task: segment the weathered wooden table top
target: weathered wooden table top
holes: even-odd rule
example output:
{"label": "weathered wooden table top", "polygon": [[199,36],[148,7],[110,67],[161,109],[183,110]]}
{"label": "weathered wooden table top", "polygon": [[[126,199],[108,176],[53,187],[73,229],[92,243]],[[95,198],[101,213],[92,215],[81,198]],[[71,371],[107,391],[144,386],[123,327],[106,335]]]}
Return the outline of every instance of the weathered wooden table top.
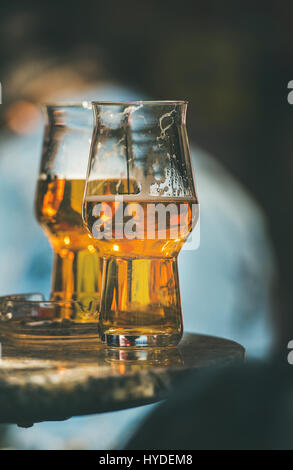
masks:
{"label": "weathered wooden table top", "polygon": [[49,344],[11,343],[4,338],[0,338],[2,354],[0,365],[0,423],[16,423],[22,425],[30,425],[36,422],[48,420],[62,420],[74,416],[117,410],[150,403],[165,398],[176,383],[192,370],[215,366],[222,366],[243,361],[245,354],[244,348],[235,342],[220,338],[194,334],[185,334],[178,348],[142,350],[109,349],[97,342],[92,341],[80,343]]}

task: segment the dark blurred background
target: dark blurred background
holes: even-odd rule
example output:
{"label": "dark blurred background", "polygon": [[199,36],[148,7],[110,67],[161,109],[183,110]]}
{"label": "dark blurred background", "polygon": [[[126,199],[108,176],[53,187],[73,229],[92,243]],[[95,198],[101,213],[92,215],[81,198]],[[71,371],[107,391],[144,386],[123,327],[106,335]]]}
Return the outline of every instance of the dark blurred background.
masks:
{"label": "dark blurred background", "polygon": [[[278,318],[285,338],[290,337],[292,294],[291,283],[293,266],[292,247],[292,139],[293,107],[287,103],[287,84],[293,78],[292,17],[292,0],[250,2],[205,0],[187,1],[129,0],[122,2],[111,0],[104,2],[97,0],[36,2],[2,1],[0,24],[0,78],[3,85],[3,104],[0,108],[1,125],[15,130],[15,115],[43,97],[43,84],[38,83],[38,76],[53,67],[61,69],[67,82],[82,79],[83,84],[98,80],[116,80],[143,92],[153,99],[189,99],[190,136],[196,143],[215,155],[251,192],[266,213],[281,275],[276,299]],[[68,62],[75,64],[76,76],[72,77],[66,68]]]}

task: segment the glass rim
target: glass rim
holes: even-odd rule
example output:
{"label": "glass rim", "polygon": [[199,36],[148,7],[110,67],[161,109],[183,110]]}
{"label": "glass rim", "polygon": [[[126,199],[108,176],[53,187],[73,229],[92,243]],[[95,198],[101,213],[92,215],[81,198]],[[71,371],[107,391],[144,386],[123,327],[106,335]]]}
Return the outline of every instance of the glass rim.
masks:
{"label": "glass rim", "polygon": [[116,101],[118,100],[112,101],[106,101],[101,100],[97,101],[92,101],[91,103],[93,106],[98,105],[117,105],[115,106],[122,105],[142,105],[140,104],[147,105],[181,105],[188,104],[188,100],[162,100],[158,101],[154,100],[155,101],[143,100],[138,100]]}
{"label": "glass rim", "polygon": [[78,108],[91,110],[95,106],[101,105],[105,105],[109,106],[111,105],[115,106],[132,105],[149,105],[153,106],[160,105],[186,105],[190,102],[187,100],[100,100],[96,101],[85,100],[78,102],[62,102],[64,101],[56,102],[48,102],[40,103],[40,108],[46,111],[50,109],[62,110],[67,108],[70,109],[78,109]]}

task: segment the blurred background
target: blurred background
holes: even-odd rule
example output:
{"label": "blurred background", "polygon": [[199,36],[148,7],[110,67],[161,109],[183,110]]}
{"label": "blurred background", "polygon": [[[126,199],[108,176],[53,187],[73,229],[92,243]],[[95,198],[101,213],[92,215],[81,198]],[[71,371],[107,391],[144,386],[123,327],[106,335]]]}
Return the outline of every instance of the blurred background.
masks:
{"label": "blurred background", "polygon": [[[38,105],[42,102],[65,98],[129,99],[133,98],[166,99],[189,99],[188,128],[202,214],[201,246],[194,258],[195,277],[188,281],[192,267],[189,260],[182,261],[181,286],[187,329],[230,337],[244,344],[251,356],[263,357],[273,351],[282,351],[293,336],[292,295],[293,254],[292,249],[292,144],[293,107],[288,104],[288,82],[293,79],[292,4],[290,0],[253,2],[202,0],[185,1],[127,0],[123,2],[91,0],[24,2],[2,2],[0,24],[0,79],[2,86],[2,104],[0,108],[0,213],[1,217],[0,282],[0,295],[21,290],[47,290],[52,259],[49,246],[33,218],[33,193],[39,162],[42,138],[42,122]],[[6,445],[22,448],[55,446],[62,448],[74,437],[77,429],[98,429],[101,425],[109,433],[100,446],[116,446],[119,441],[113,435],[114,422],[117,429],[130,429],[139,416],[132,410],[90,419],[91,424],[78,418],[56,428],[52,423],[37,425],[31,430],[6,429]],[[197,299],[199,311],[195,321],[190,310]],[[190,296],[190,284],[196,284],[194,296]],[[98,448],[91,440],[81,445]]]}

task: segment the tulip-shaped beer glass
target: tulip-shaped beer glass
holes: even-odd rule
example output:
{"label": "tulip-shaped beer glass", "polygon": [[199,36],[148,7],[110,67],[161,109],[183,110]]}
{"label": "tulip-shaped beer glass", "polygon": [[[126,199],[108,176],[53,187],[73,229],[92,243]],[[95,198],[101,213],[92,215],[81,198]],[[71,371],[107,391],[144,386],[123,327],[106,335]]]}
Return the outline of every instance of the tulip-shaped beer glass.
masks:
{"label": "tulip-shaped beer glass", "polygon": [[[82,205],[90,145],[93,129],[93,116],[91,103],[73,105],[54,105],[46,107],[46,122],[40,173],[37,186],[36,197],[36,217],[49,239],[54,251],[54,263],[52,277],[51,300],[77,300],[84,303],[93,298],[99,301],[101,278],[101,260],[98,255],[96,247],[93,240],[83,224],[82,217]],[[89,321],[94,319],[86,317],[78,320]]]}
{"label": "tulip-shaped beer glass", "polygon": [[102,341],[108,345],[121,347],[174,346],[180,341],[183,329],[177,265],[177,257],[197,218],[197,199],[193,180],[185,121],[187,103],[182,101],[166,102],[140,102],[93,102],[95,122],[84,198],[83,215],[86,226],[96,241],[96,245],[104,259],[99,328]]}

